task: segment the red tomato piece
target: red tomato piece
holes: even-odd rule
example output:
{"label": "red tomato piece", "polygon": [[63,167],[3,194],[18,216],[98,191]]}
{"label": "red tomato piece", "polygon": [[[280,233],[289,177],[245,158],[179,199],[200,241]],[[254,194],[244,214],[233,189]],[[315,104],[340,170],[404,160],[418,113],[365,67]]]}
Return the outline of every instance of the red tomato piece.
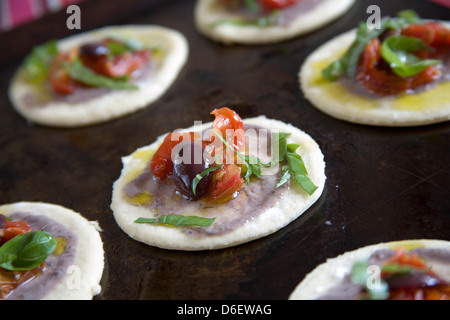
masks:
{"label": "red tomato piece", "polygon": [[222,168],[213,172],[212,181],[210,189],[206,199],[207,202],[216,204],[228,202],[234,198],[236,192],[240,190],[243,186],[245,182],[241,177],[241,169],[239,166],[232,164],[225,164]]}
{"label": "red tomato piece", "polygon": [[18,235],[24,233],[32,231],[31,227],[27,222],[23,221],[11,221],[7,220],[3,232],[3,234],[0,240],[0,244],[3,244]]}
{"label": "red tomato piece", "polygon": [[381,43],[378,38],[374,38],[371,42],[368,43],[360,58],[356,76],[359,82],[371,92],[377,94],[385,96],[388,95],[395,95],[403,93],[409,90],[413,90],[422,85],[436,80],[441,74],[440,70],[434,66],[430,66],[420,73],[411,77],[401,77],[392,72],[390,69],[383,66],[381,55]]}
{"label": "red tomato piece", "polygon": [[64,62],[72,62],[75,56],[73,52],[69,53],[60,53],[55,59],[51,65],[49,71],[49,80],[52,87],[55,92],[60,94],[64,94],[64,95],[73,93],[79,85],[75,80],[71,79],[69,75],[63,67]]}
{"label": "red tomato piece", "polygon": [[172,153],[173,148],[181,142],[188,140],[200,140],[200,134],[196,132],[189,132],[191,133],[177,135],[173,133],[169,133],[165,138],[163,142],[154,155],[150,163],[151,170],[154,176],[161,179],[164,179],[173,174],[173,170]]}
{"label": "red tomato piece", "polygon": [[238,114],[234,111],[226,107],[218,109],[214,109],[211,114],[215,115],[215,119],[213,123],[213,128],[216,132],[220,133],[225,140],[237,151],[241,151],[245,149],[245,128],[242,120]]}
{"label": "red tomato piece", "polygon": [[107,59],[104,68],[104,75],[111,77],[121,77],[131,75],[135,71],[140,69],[147,64],[150,58],[150,50],[141,50],[139,51],[131,52],[127,52],[121,55],[108,60]]}
{"label": "red tomato piece", "polygon": [[440,23],[438,22],[431,22],[420,25],[410,25],[406,27],[402,31],[402,35],[415,37],[421,39],[429,45],[434,47],[442,45],[450,45],[450,30]]}
{"label": "red tomato piece", "polygon": [[303,0],[259,0],[259,3],[263,6],[270,9],[281,9],[290,6],[299,2]]}

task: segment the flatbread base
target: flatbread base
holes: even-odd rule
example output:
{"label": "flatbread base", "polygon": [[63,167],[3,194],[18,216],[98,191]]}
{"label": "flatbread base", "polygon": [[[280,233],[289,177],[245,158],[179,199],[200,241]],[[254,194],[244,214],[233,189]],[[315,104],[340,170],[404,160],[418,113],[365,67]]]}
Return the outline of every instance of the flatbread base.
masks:
{"label": "flatbread base", "polygon": [[28,96],[42,96],[49,89],[42,85],[34,85],[24,80],[21,67],[14,75],[9,90],[9,98],[17,112],[30,121],[42,125],[60,127],[75,127],[95,124],[108,121],[129,114],[146,107],[161,97],[169,88],[176,79],[187,59],[189,50],[186,38],[177,31],[163,27],[153,25],[147,26],[130,25],[126,26],[115,26],[107,27],[69,37],[58,42],[58,48],[62,51],[67,51],[84,43],[100,40],[106,37],[130,37],[141,41],[144,45],[161,50],[163,57],[155,60],[156,64],[147,77],[141,78],[136,84],[139,88],[135,90],[110,90],[99,96],[80,102],[68,102],[54,100],[42,106],[30,106],[23,101]]}
{"label": "flatbread base", "polygon": [[[325,294],[328,290],[339,284],[343,279],[350,272],[352,267],[357,261],[368,258],[374,252],[381,249],[393,249],[399,247],[409,250],[420,247],[433,248],[442,248],[450,250],[450,242],[442,240],[420,239],[415,240],[407,240],[387,242],[371,245],[347,252],[334,258],[328,260],[318,266],[311,272],[300,282],[289,296],[289,300],[314,300]],[[450,271],[447,269],[442,271],[450,277]]]}
{"label": "flatbread base", "polygon": [[352,30],[340,35],[324,44],[310,54],[301,67],[299,73],[300,87],[305,97],[311,102],[314,107],[335,118],[355,123],[368,125],[397,127],[426,125],[450,120],[450,82],[440,83],[435,87],[421,93],[401,95],[397,97],[373,98],[364,97],[350,92],[339,82],[329,82],[322,77],[321,71],[341,56],[354,40],[356,35],[356,30]]}
{"label": "flatbread base", "polygon": [[[227,233],[199,238],[190,236],[180,228],[167,227],[159,225],[140,224],[133,222],[140,217],[154,217],[154,213],[149,209],[131,204],[125,200],[123,188],[130,181],[128,176],[136,176],[136,171],[142,171],[150,159],[143,160],[135,154],[141,154],[147,150],[152,150],[156,151],[166,135],[162,135],[153,144],[140,148],[130,155],[122,158],[123,168],[120,176],[113,186],[111,209],[118,224],[131,238],[149,245],[167,249],[180,250],[209,250],[235,246],[274,233],[296,219],[312,205],[316,202],[322,193],[325,183],[325,164],[321,150],[315,141],[307,134],[291,125],[261,116],[256,118],[244,119],[244,124],[253,124],[274,130],[291,133],[288,143],[296,143],[300,145],[298,151],[304,162],[310,178],[318,188],[311,196],[294,183],[284,196],[277,204],[245,224]],[[194,126],[182,131],[199,131],[211,127],[212,123],[207,123],[202,125]]]}
{"label": "flatbread base", "polygon": [[74,263],[78,268],[80,278],[76,287],[70,287],[69,277],[73,275],[68,272],[42,300],[88,300],[101,293],[100,281],[103,273],[104,265],[104,254],[102,241],[98,230],[99,228],[96,222],[91,222],[87,220],[78,213],[58,205],[36,202],[18,202],[0,206],[0,213],[7,217],[18,212],[30,213],[34,215],[41,215],[52,219],[68,228],[78,236],[78,240],[77,251]]}
{"label": "flatbread base", "polygon": [[216,8],[216,4],[217,0],[199,0],[196,5],[195,10],[195,23],[199,32],[212,39],[227,44],[232,44],[236,43],[241,44],[251,45],[275,43],[290,39],[316,30],[328,24],[342,15],[353,5],[354,0],[325,0],[312,10],[300,16],[296,19],[286,26],[271,26],[262,28],[255,26],[242,26],[225,23],[213,26],[216,22],[228,19],[230,18],[230,14]]}

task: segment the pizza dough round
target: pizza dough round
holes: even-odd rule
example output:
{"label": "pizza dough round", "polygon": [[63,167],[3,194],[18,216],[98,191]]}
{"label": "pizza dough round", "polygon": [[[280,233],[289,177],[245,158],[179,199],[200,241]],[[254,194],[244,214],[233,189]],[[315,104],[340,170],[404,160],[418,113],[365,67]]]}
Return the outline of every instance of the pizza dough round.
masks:
{"label": "pizza dough round", "polygon": [[[289,300],[313,300],[318,298],[326,293],[330,289],[341,283],[344,277],[350,273],[352,268],[355,263],[361,260],[366,259],[374,252],[381,249],[394,249],[400,247],[409,250],[422,247],[427,248],[438,248],[450,250],[450,242],[442,240],[420,239],[415,240],[407,240],[387,242],[367,246],[351,251],[345,253],[334,258],[329,259],[318,266],[312,271],[300,282],[289,296]],[[439,267],[439,274],[450,280],[450,270],[448,266],[444,268],[434,265],[433,268],[436,272]]]}
{"label": "pizza dough round", "polygon": [[[134,222],[137,218],[142,217],[148,218],[155,217],[155,213],[143,206],[136,206],[125,200],[124,187],[131,179],[144,170],[153,153],[150,153],[150,158],[144,159],[140,156],[147,151],[156,151],[166,135],[162,135],[153,144],[140,148],[130,155],[122,158],[123,168],[120,176],[113,186],[111,209],[118,224],[131,238],[144,243],[166,249],[185,250],[208,250],[229,247],[244,243],[274,233],[296,219],[312,205],[316,202],[322,193],[325,183],[325,164],[322,153],[317,143],[307,134],[292,125],[276,120],[269,119],[264,116],[254,118],[244,119],[244,124],[252,124],[273,130],[277,129],[281,132],[291,133],[288,139],[288,143],[296,143],[300,145],[297,151],[301,156],[308,172],[308,176],[318,188],[314,193],[310,196],[299,187],[293,183],[282,199],[273,206],[239,227],[225,233],[198,237],[191,236],[181,228],[168,227],[160,225],[139,224]],[[194,126],[182,131],[199,131],[211,127],[213,122]]]}
{"label": "pizza dough round", "polygon": [[214,25],[216,22],[233,18],[232,14],[223,11],[217,4],[218,0],[198,0],[195,9],[195,23],[197,28],[200,33],[217,41],[227,44],[231,44],[235,43],[251,45],[275,43],[290,39],[313,31],[322,27],[328,24],[342,15],[353,5],[354,0],[323,0],[315,7],[300,16],[285,26],[271,26],[267,27],[247,26],[225,23]]}
{"label": "pizza dough round", "polygon": [[17,213],[36,216],[44,216],[53,220],[61,224],[78,236],[75,258],[72,265],[68,268],[66,274],[43,298],[43,300],[88,300],[101,293],[100,281],[102,277],[104,266],[104,257],[103,244],[98,230],[100,229],[97,222],[87,220],[77,212],[58,205],[38,202],[19,202],[0,206],[0,214],[7,217],[13,214]]}
{"label": "pizza dough round", "polygon": [[[32,84],[24,80],[21,68],[17,71],[12,80],[9,90],[9,96],[13,106],[22,116],[32,122],[48,126],[63,127],[74,127],[105,122],[129,114],[146,107],[161,97],[169,88],[176,79],[187,59],[189,50],[187,40],[180,32],[164,27],[153,25],[129,25],[125,26],[110,26],[76,35],[58,41],[58,48],[63,52],[86,43],[104,39],[106,37],[129,37],[141,41],[144,46],[158,49],[163,54],[152,60],[152,69],[137,80],[134,84],[138,86],[138,90],[110,90],[101,88],[104,92],[82,101],[71,102],[61,98],[53,99],[48,85],[40,85]],[[45,102],[40,105],[30,105],[30,101],[41,99]]]}
{"label": "pizza dough round", "polygon": [[[300,87],[305,97],[319,110],[335,118],[355,123],[378,126],[418,126],[441,122],[450,120],[450,81],[443,82],[423,92],[415,94],[406,94],[395,97],[370,98],[355,94],[347,90],[341,82],[330,82],[322,77],[321,71],[341,56],[354,40],[356,36],[356,29],[353,29],[330,40],[311,53],[300,68],[299,77]],[[450,28],[450,24],[446,25]]]}

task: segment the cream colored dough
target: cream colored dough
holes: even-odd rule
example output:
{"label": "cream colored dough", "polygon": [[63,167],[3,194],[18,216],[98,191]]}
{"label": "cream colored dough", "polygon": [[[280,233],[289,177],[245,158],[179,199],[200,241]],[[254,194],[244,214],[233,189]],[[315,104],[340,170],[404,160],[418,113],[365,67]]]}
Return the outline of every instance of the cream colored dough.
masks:
{"label": "cream colored dough", "polygon": [[[153,217],[154,213],[145,207],[132,205],[124,199],[123,189],[127,182],[127,177],[137,168],[145,166],[148,162],[143,162],[132,154],[123,158],[123,169],[118,180],[114,183],[111,206],[117,223],[131,238],[150,245],[168,249],[187,250],[208,250],[229,247],[233,246],[266,236],[282,228],[297,218],[316,202],[323,190],[325,182],[325,164],[321,150],[315,141],[307,134],[291,125],[262,116],[244,120],[244,123],[255,124],[273,130],[292,133],[287,143],[298,143],[300,147],[297,152],[302,156],[310,178],[319,188],[310,196],[294,184],[277,204],[245,224],[227,233],[197,238],[189,236],[181,229],[159,225],[139,224],[133,222],[140,217]],[[147,150],[156,150],[162,142],[166,135],[162,135],[155,142],[136,151],[141,152]],[[211,123],[186,129],[186,131],[197,131],[210,127]]]}
{"label": "cream colored dough", "polygon": [[61,51],[66,51],[85,43],[103,39],[109,36],[134,38],[141,41],[144,46],[160,49],[163,57],[154,59],[156,66],[148,75],[139,80],[136,84],[139,88],[135,90],[110,90],[100,96],[78,103],[68,103],[55,100],[43,106],[27,106],[22,99],[31,93],[38,96],[51,89],[44,86],[37,86],[25,81],[20,68],[13,77],[9,91],[9,97],[15,109],[24,117],[30,121],[43,125],[59,127],[72,127],[95,124],[108,121],[132,113],[153,103],[165,93],[176,79],[187,59],[189,50],[187,41],[181,33],[175,30],[153,25],[130,25],[126,26],[116,26],[106,27],[67,38],[58,42],[58,46]]}
{"label": "cream colored dough", "polygon": [[304,95],[316,108],[329,115],[338,119],[361,124],[379,126],[420,126],[450,120],[450,82],[440,83],[435,87],[418,94],[405,94],[397,97],[371,98],[362,97],[350,92],[339,82],[328,82],[321,75],[321,70],[340,57],[355,39],[356,30],[351,30],[329,41],[318,48],[306,59],[299,71],[299,77],[300,87]]}
{"label": "cream colored dough", "polygon": [[73,275],[69,271],[66,276],[42,299],[47,300],[88,300],[101,293],[100,281],[103,273],[104,265],[104,257],[103,244],[98,230],[99,228],[97,222],[87,220],[78,213],[58,205],[36,202],[19,202],[17,203],[7,204],[0,206],[0,213],[7,217],[17,212],[29,213],[35,215],[41,215],[50,218],[63,225],[79,236],[77,250],[74,265],[78,267],[80,278],[79,286],[73,287],[70,284],[69,277]]}
{"label": "cream colored dough", "polygon": [[[353,265],[360,260],[366,259],[374,252],[381,249],[394,249],[400,247],[409,250],[420,247],[433,248],[441,248],[450,250],[450,242],[441,240],[421,239],[415,240],[407,240],[387,242],[371,245],[347,252],[334,258],[329,259],[318,266],[311,272],[300,282],[289,296],[289,300],[314,300],[325,294],[328,290],[339,284],[345,276],[349,274]],[[435,265],[432,267],[438,274],[448,280],[450,279],[450,272],[448,266],[442,267]]]}
{"label": "cream colored dough", "polygon": [[217,41],[227,44],[232,44],[237,43],[250,45],[274,43],[290,39],[313,31],[328,24],[346,12],[353,4],[355,0],[325,0],[315,8],[302,15],[286,26],[272,26],[263,28],[255,26],[241,26],[225,23],[213,26],[216,22],[232,18],[234,17],[228,13],[223,11],[217,4],[218,0],[199,0],[196,5],[195,12],[195,23],[197,28],[200,33]]}

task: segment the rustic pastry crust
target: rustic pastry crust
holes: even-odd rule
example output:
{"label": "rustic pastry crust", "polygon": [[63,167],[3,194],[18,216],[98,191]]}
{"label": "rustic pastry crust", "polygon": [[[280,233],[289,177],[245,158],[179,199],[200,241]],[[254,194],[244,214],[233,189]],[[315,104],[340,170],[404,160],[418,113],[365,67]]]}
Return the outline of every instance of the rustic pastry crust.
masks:
{"label": "rustic pastry crust", "polygon": [[72,283],[69,278],[74,275],[69,269],[65,277],[58,282],[54,288],[43,297],[43,300],[88,300],[101,293],[100,281],[103,273],[104,265],[104,257],[103,244],[99,232],[99,227],[96,221],[89,221],[79,214],[70,209],[57,205],[38,202],[18,202],[0,206],[0,213],[7,217],[15,213],[24,213],[45,216],[61,224],[73,232],[78,236],[78,241],[75,259],[73,264],[77,269],[75,270],[80,277],[76,282]]}
{"label": "rustic pastry crust", "polygon": [[337,18],[346,12],[353,4],[355,0],[325,0],[315,8],[301,16],[287,26],[272,26],[263,28],[254,26],[243,26],[228,24],[222,24],[212,27],[215,22],[230,18],[230,14],[225,12],[216,6],[217,0],[199,0],[196,5],[195,12],[195,23],[197,28],[200,33],[217,41],[227,44],[239,43],[249,45],[264,44],[280,42],[289,39],[311,32],[324,26]]}
{"label": "rustic pastry crust", "polygon": [[[394,249],[400,247],[409,250],[420,247],[431,248],[442,248],[450,251],[450,242],[441,240],[421,239],[415,240],[406,240],[381,243],[367,246],[351,251],[342,254],[334,258],[329,259],[315,268],[300,282],[289,296],[289,300],[311,300],[316,299],[323,295],[330,289],[339,284],[345,276],[349,274],[353,265],[358,261],[369,257],[374,252],[381,249]],[[440,268],[439,274],[450,280],[450,272],[448,266],[444,270]]]}
{"label": "rustic pastry crust", "polygon": [[[317,143],[307,134],[291,125],[262,116],[244,120],[244,123],[258,125],[273,130],[278,129],[282,132],[292,133],[287,143],[296,143],[300,145],[299,152],[304,162],[310,178],[319,188],[310,196],[294,183],[282,199],[278,203],[247,223],[227,233],[202,237],[191,237],[181,228],[168,227],[160,225],[139,224],[134,222],[138,217],[153,217],[154,213],[150,209],[127,202],[124,197],[124,186],[130,181],[128,177],[138,170],[142,171],[147,162],[132,155],[150,150],[157,150],[166,135],[160,136],[154,143],[138,149],[132,154],[123,158],[123,168],[119,179],[114,183],[113,188],[111,208],[117,223],[131,238],[150,245],[168,249],[185,250],[208,250],[229,247],[233,246],[266,236],[282,228],[297,218],[316,202],[323,190],[325,182],[325,164],[322,153]],[[210,127],[212,123],[207,123],[202,126],[195,126],[184,130],[197,131]]]}
{"label": "rustic pastry crust", "polygon": [[360,96],[348,91],[341,82],[329,82],[321,76],[321,70],[340,57],[356,38],[356,28],[338,36],[322,45],[309,55],[300,69],[299,74],[300,87],[304,95],[316,108],[329,115],[338,119],[361,124],[379,126],[418,126],[441,122],[450,120],[450,82],[439,83],[437,86],[423,92],[411,95],[407,94],[396,97],[389,97],[371,98]]}
{"label": "rustic pastry crust", "polygon": [[71,103],[64,101],[53,100],[42,106],[28,106],[23,100],[30,95],[41,96],[50,90],[44,85],[37,86],[25,81],[20,68],[13,77],[9,91],[9,96],[13,106],[22,116],[32,122],[48,126],[63,127],[74,127],[94,124],[104,122],[129,114],[146,107],[162,96],[176,79],[187,59],[189,50],[187,41],[183,35],[177,31],[163,27],[153,25],[147,26],[129,25],[127,26],[110,26],[69,37],[58,42],[58,46],[61,51],[65,51],[91,41],[100,40],[109,36],[126,36],[138,39],[144,44],[162,51],[163,56],[149,73],[137,82],[138,90],[109,90],[104,94],[81,102]]}

